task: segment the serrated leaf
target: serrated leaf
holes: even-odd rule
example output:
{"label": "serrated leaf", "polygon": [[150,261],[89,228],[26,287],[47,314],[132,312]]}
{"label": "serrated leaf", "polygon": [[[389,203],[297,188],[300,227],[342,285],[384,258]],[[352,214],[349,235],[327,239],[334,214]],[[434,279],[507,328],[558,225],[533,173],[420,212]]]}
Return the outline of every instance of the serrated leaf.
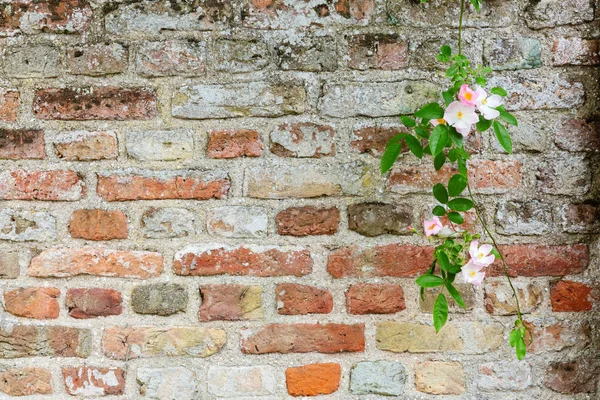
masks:
{"label": "serrated leaf", "polygon": [[446,211],[444,207],[440,206],[435,206],[432,211],[432,214],[439,217],[444,216],[446,213]]}
{"label": "serrated leaf", "polygon": [[438,124],[433,130],[430,135],[429,140],[429,145],[433,155],[438,155],[444,148],[448,140],[448,128],[442,124]]}
{"label": "serrated leaf", "polygon": [[456,198],[448,202],[448,205],[452,210],[456,211],[460,211],[462,212],[467,211],[472,208],[473,208],[473,203],[470,199],[464,198]]}
{"label": "serrated leaf", "polygon": [[402,123],[407,127],[414,127],[416,126],[416,122],[414,118],[407,116],[401,116],[400,118]]}
{"label": "serrated leaf", "polygon": [[437,334],[445,324],[447,320],[448,316],[448,305],[447,300],[444,294],[440,293],[437,297],[434,305],[433,312],[434,326]]}
{"label": "serrated leaf", "polygon": [[456,212],[453,211],[448,213],[448,219],[452,222],[459,225],[464,223],[464,217],[460,214],[457,212]]}
{"label": "serrated leaf", "polygon": [[454,174],[450,179],[448,185],[448,192],[451,197],[459,196],[467,186],[467,180],[464,176],[459,174]]}
{"label": "serrated leaf", "polygon": [[380,161],[380,170],[382,174],[390,170],[396,160],[401,152],[402,146],[401,138],[406,134],[400,134],[392,138],[388,143]]}
{"label": "serrated leaf", "polygon": [[510,136],[508,132],[504,126],[495,120],[493,123],[493,128],[499,143],[508,153],[512,153],[512,141]]}
{"label": "serrated leaf", "polygon": [[514,126],[518,126],[518,122],[516,118],[511,114],[505,111],[499,111],[500,113],[499,118],[504,121]]}
{"label": "serrated leaf", "polygon": [[446,204],[448,201],[448,194],[446,189],[443,184],[439,183],[433,186],[433,192],[434,196],[439,203]]}
{"label": "serrated leaf", "polygon": [[458,290],[451,284],[447,282],[445,284],[446,288],[452,297],[458,305],[464,309],[466,309],[466,307],[463,299],[462,296]]}
{"label": "serrated leaf", "polygon": [[439,171],[443,166],[445,162],[446,158],[445,154],[444,152],[440,152],[434,159],[434,167],[436,171]]}
{"label": "serrated leaf", "polygon": [[440,277],[436,275],[429,274],[425,274],[420,276],[416,279],[416,283],[420,286],[426,288],[441,286],[444,284],[444,280]]}
{"label": "serrated leaf", "polygon": [[425,105],[419,110],[415,113],[415,117],[423,118],[428,120],[437,119],[443,118],[444,112],[443,108],[437,103],[433,102]]}
{"label": "serrated leaf", "polygon": [[497,95],[504,97],[508,95],[507,94],[506,90],[500,87],[494,87],[491,89],[491,93]]}
{"label": "serrated leaf", "polygon": [[423,154],[423,148],[421,144],[418,139],[411,135],[406,135],[404,139],[408,147],[413,154],[420,159],[422,158]]}
{"label": "serrated leaf", "polygon": [[436,257],[439,265],[442,270],[448,270],[450,266],[449,258],[448,258],[447,254],[443,251],[439,251],[437,252],[436,253]]}
{"label": "serrated leaf", "polygon": [[479,120],[476,124],[476,127],[479,132],[483,132],[487,130],[492,126],[493,120],[489,120],[485,119],[482,115],[479,116]]}
{"label": "serrated leaf", "polygon": [[426,139],[430,138],[429,137],[429,133],[428,129],[425,128],[420,126],[416,126],[415,129],[415,133],[420,136]]}

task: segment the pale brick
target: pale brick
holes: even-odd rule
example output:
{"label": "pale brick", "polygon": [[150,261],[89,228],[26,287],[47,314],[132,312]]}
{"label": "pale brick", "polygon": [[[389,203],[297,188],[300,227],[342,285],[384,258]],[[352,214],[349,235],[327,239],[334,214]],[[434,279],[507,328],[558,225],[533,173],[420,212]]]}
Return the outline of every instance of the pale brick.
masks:
{"label": "pale brick", "polygon": [[260,70],[266,67],[270,61],[270,56],[266,44],[259,40],[241,40],[219,39],[214,43],[215,68],[220,71],[224,71],[234,73],[240,73]]}
{"label": "pale brick", "polygon": [[591,184],[591,173],[588,160],[583,157],[576,157],[574,156],[566,157],[555,156],[537,163],[537,168],[536,177],[538,190],[543,193],[557,195],[563,195],[580,196],[584,195],[589,191]]}
{"label": "pale brick", "polygon": [[136,160],[145,161],[169,161],[184,160],[193,156],[194,144],[192,132],[188,131],[147,131],[145,132],[128,132],[125,137],[125,143],[128,155]]}
{"label": "pale brick", "polygon": [[191,211],[181,208],[149,208],[143,213],[140,226],[145,238],[176,238],[193,236],[195,233],[195,216]]}
{"label": "pale brick", "polygon": [[228,206],[215,208],[208,210],[206,219],[207,229],[210,234],[219,236],[237,238],[244,238],[263,237],[267,235],[268,229],[268,217],[266,209],[262,207],[252,206]]}
{"label": "pale brick", "polygon": [[98,76],[122,73],[126,70],[128,59],[128,48],[118,43],[102,44],[104,43],[98,43],[94,44],[84,45],[70,48],[67,53],[67,65],[71,73],[75,75],[81,75]]}
{"label": "pale brick", "polygon": [[59,76],[61,72],[60,53],[58,49],[52,46],[40,45],[30,45],[26,46],[14,47],[5,48],[1,61],[2,69],[6,77],[23,78],[47,78]]}
{"label": "pale brick", "polygon": [[404,68],[408,66],[408,52],[409,54],[408,42],[397,34],[363,34],[352,36],[348,38],[349,46],[349,67],[353,69],[364,70],[370,69],[397,70]]}
{"label": "pale brick", "polygon": [[547,28],[565,25],[578,24],[587,21],[592,21],[594,18],[594,10],[591,2],[587,0],[543,0],[535,2],[531,2],[527,8],[527,17],[525,21],[530,28],[535,29]]}
{"label": "pale brick", "polygon": [[321,125],[305,122],[303,123],[286,123],[278,126],[270,133],[271,145],[271,152],[282,157],[294,157],[298,158],[309,157],[318,157],[335,155],[335,131],[330,125]]}
{"label": "pale brick", "polygon": [[561,321],[548,319],[542,320],[527,321],[528,331],[528,352],[535,353],[543,353],[565,351],[579,351],[589,346],[592,339],[592,328],[589,321],[584,320],[580,321],[567,320]]}
{"label": "pale brick", "polygon": [[216,366],[210,366],[208,370],[207,383],[208,381],[208,391],[212,396],[231,398],[239,398],[249,396],[262,396],[275,395],[277,388],[277,381],[272,367],[268,366],[238,366],[234,367]]}
{"label": "pale brick", "polygon": [[411,207],[406,204],[397,204],[399,205],[371,202],[352,204],[348,206],[348,228],[362,235],[372,237],[387,234],[402,235],[406,235],[410,233],[409,226],[413,225],[413,211]]}
{"label": "pale brick", "polygon": [[89,3],[85,0],[63,0],[54,2],[49,0],[37,1],[28,1],[30,0],[17,3],[4,3],[0,8],[0,36],[13,36],[21,33],[30,34],[35,34],[43,32],[56,33],[65,33],[70,34],[81,33],[86,29],[92,18],[92,9]]}
{"label": "pale brick", "polygon": [[204,74],[206,67],[206,42],[179,41],[169,40],[162,42],[145,42],[137,49],[136,66],[137,71],[141,76],[153,77],[172,76],[176,75],[183,76],[198,76]]}
{"label": "pale brick", "polygon": [[49,213],[43,211],[4,209],[0,209],[0,239],[19,242],[28,241],[41,241],[54,240],[57,234],[55,218]]}
{"label": "pale brick", "polygon": [[107,159],[116,159],[118,154],[116,134],[112,132],[95,132],[76,131],[57,135],[54,141],[54,146],[58,157],[67,161],[87,161]]}
{"label": "pale brick", "polygon": [[13,279],[19,277],[20,271],[19,254],[17,250],[10,250],[2,249],[0,252],[0,279]]}
{"label": "pale brick", "polygon": [[53,390],[52,385],[52,376],[50,371],[46,369],[33,367],[27,367],[23,368],[8,368],[0,373],[0,391],[10,396],[27,396],[39,394],[41,395],[48,394],[52,394]]}
{"label": "pale brick", "polygon": [[560,121],[558,130],[555,135],[555,143],[560,149],[575,152],[579,151],[592,152],[600,152],[600,122],[596,121],[587,121],[583,119],[572,118],[568,118]]}
{"label": "pale brick", "polygon": [[[543,112],[533,111],[526,111],[520,112],[518,111],[513,113],[518,122],[518,126],[511,126],[507,127],[513,143],[513,153],[524,152],[531,152],[538,153],[546,150],[551,139],[549,139],[549,133],[556,129],[554,121],[548,118]],[[491,135],[491,146],[495,152],[502,153],[506,153],[498,141],[495,135]]]}
{"label": "pale brick", "polygon": [[478,366],[478,373],[476,382],[478,389],[486,391],[520,391],[525,390],[532,385],[532,372],[530,363],[526,361],[521,361],[513,360],[511,361],[503,361],[483,363]]}
{"label": "pale brick", "polygon": [[154,284],[141,285],[134,287],[131,294],[131,306],[134,312],[141,314],[149,314],[167,316],[180,312],[185,312],[188,302],[188,294],[186,289],[183,285],[174,283],[152,283]]}
{"label": "pale brick", "polygon": [[200,387],[196,373],[193,371],[183,367],[174,367],[158,368],[138,367],[136,376],[140,394],[145,398],[154,400],[173,399],[178,399],[185,400],[198,398]]}
{"label": "pale brick", "polygon": [[565,232],[574,233],[591,233],[600,231],[600,207],[593,204],[577,203],[579,204],[567,204],[559,206],[556,210],[555,214],[557,221]]}
{"label": "pale brick", "polygon": [[297,70],[313,72],[326,71],[333,71],[337,68],[336,40],[332,37],[318,37],[304,36],[300,40],[287,38],[276,44],[275,48],[278,59],[278,66],[284,70]]}
{"label": "pale brick", "polygon": [[541,67],[542,63],[541,56],[541,44],[539,40],[534,38],[521,37],[517,38],[495,38],[484,40],[484,62],[494,70],[507,70],[528,69]]}
{"label": "pale brick", "polygon": [[62,374],[67,393],[73,396],[90,396],[119,395],[124,394],[125,388],[125,379],[126,371],[120,368],[108,368],[85,366],[79,367],[66,367],[62,368]]}
{"label": "pale brick", "polygon": [[547,202],[535,200],[530,200],[526,201],[501,201],[498,207],[496,214],[497,229],[499,233],[507,235],[541,235],[551,231],[554,224],[552,212],[552,206]]}
{"label": "pale brick", "polygon": [[[490,314],[499,315],[516,315],[517,313],[515,301],[513,297],[513,293],[508,283],[503,280],[491,282],[485,285],[485,297],[484,304],[486,309]],[[513,286],[517,293],[520,307],[522,313],[529,313],[534,312],[543,300],[543,289],[539,284],[535,283],[513,282]]]}
{"label": "pale brick", "polygon": [[393,361],[364,361],[356,364],[351,368],[350,389],[351,393],[356,395],[373,394],[387,396],[399,396],[404,394],[407,375],[404,367],[401,362]]}
{"label": "pale brick", "polygon": [[596,65],[600,64],[600,39],[585,40],[580,38],[561,38],[554,41],[554,45],[552,50],[553,54],[553,65]]}
{"label": "pale brick", "polygon": [[[458,283],[455,281],[453,285],[461,294],[466,307],[467,308],[461,308],[450,296],[446,295],[450,313],[465,313],[473,310],[477,301],[477,295],[478,289],[475,289],[474,285],[468,284]],[[421,312],[431,314],[437,297],[442,290],[447,295],[447,292],[440,287],[434,288],[426,288],[423,294],[423,300],[419,299],[419,305]]]}
{"label": "pale brick", "polygon": [[75,357],[86,358],[90,356],[92,344],[92,335],[90,329],[84,329],[54,325],[49,326],[16,325],[4,323],[0,328],[0,341],[4,344],[0,349],[0,359],[5,358],[9,359],[27,357]]}
{"label": "pale brick", "polygon": [[462,364],[458,362],[444,362],[432,361],[418,364],[415,367],[415,382],[416,390],[422,392],[437,395],[459,395],[465,392],[466,388],[465,375]]}

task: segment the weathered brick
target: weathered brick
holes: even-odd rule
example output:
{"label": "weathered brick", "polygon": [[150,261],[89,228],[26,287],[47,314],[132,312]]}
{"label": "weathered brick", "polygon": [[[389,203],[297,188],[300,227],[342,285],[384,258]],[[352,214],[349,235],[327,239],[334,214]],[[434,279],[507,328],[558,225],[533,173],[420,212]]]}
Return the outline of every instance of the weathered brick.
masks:
{"label": "weathered brick", "polygon": [[[513,145],[513,153],[518,153],[527,152],[538,153],[546,151],[551,140],[551,133],[556,130],[556,121],[546,118],[546,114],[542,111],[517,111],[512,114],[518,119],[518,126],[510,126],[509,130]],[[498,141],[495,135],[491,135],[491,147],[495,152],[507,154]]]}
{"label": "weathered brick", "polygon": [[[479,191],[494,193],[501,193],[521,187],[522,165],[519,161],[474,160],[469,163],[469,179],[471,187]],[[431,167],[403,165],[393,169],[388,178],[388,187],[392,192],[399,193],[430,192],[433,185],[439,182],[447,182],[453,175],[458,173],[457,168],[446,165],[437,172]]]}
{"label": "weathered brick", "polygon": [[148,399],[159,400],[166,398],[192,399],[197,398],[199,387],[197,376],[195,372],[183,367],[176,367],[156,368],[138,367],[136,379],[139,386],[139,394]]}
{"label": "weathered brick", "polygon": [[587,40],[580,38],[560,38],[555,41],[552,49],[554,65],[596,65],[600,64],[600,40],[596,39]]}
{"label": "weathered brick", "polygon": [[121,36],[134,37],[141,35],[148,35],[157,36],[166,31],[184,32],[189,31],[204,31],[227,27],[233,18],[234,14],[233,4],[229,1],[216,1],[203,0],[194,4],[183,1],[170,2],[166,1],[144,1],[133,4],[122,3],[106,9],[105,26],[108,33]]}
{"label": "weathered brick", "polygon": [[567,349],[576,351],[586,348],[590,343],[592,339],[592,330],[589,321],[572,321],[568,320],[557,322],[553,322],[550,320],[540,320],[538,321],[527,321],[526,324],[528,329],[527,334],[528,352],[535,353],[553,352],[562,351]]}
{"label": "weathered brick", "polygon": [[20,102],[20,92],[16,89],[0,88],[0,121],[12,122],[16,121],[19,114]]}
{"label": "weathered brick", "polygon": [[349,67],[353,69],[364,70],[370,69],[397,70],[402,69],[408,66],[408,42],[397,34],[361,34],[352,36],[348,38],[349,48]]}
{"label": "weathered brick", "polygon": [[122,311],[122,297],[121,293],[113,289],[93,288],[75,288],[68,290],[66,295],[65,304],[71,317],[78,319],[85,319],[103,316],[120,315]]}
{"label": "weathered brick", "polygon": [[99,43],[71,47],[67,50],[67,65],[71,74],[78,75],[100,76],[105,75],[116,74],[124,72],[127,66],[128,56],[128,48],[118,43],[111,43],[109,44]]}
{"label": "weathered brick", "polygon": [[526,17],[525,21],[530,28],[535,29],[549,28],[564,25],[578,24],[587,21],[592,21],[594,18],[594,10],[591,2],[587,0],[540,0],[542,1],[529,3],[526,9]]}
{"label": "weathered brick", "polygon": [[324,156],[330,156],[335,154],[335,141],[334,143],[335,131],[330,125],[322,125],[306,122],[300,123],[285,123],[278,126],[270,133],[271,145],[271,152],[281,157],[293,157],[300,158],[311,157],[316,158]]}
{"label": "weathered brick", "polygon": [[9,250],[3,249],[0,253],[0,279],[13,279],[19,277],[20,271],[19,254],[17,250]]}
{"label": "weathered brick", "polygon": [[41,130],[19,129],[0,129],[0,159],[41,159],[45,158],[44,141],[44,132]]}
{"label": "weathered brick", "polygon": [[268,227],[268,217],[266,209],[262,207],[252,206],[225,206],[211,209],[207,211],[206,223],[208,232],[212,235],[237,238],[242,238],[263,237],[267,235]]}
{"label": "weathered brick", "polygon": [[98,209],[84,209],[74,211],[71,217],[69,227],[71,236],[75,238],[81,238],[89,240],[101,240],[124,239],[128,238],[128,232],[127,217],[122,211],[118,210],[110,211]]}
{"label": "weathered brick", "polygon": [[86,0],[68,0],[52,1],[48,0],[38,1],[27,0],[11,3],[5,3],[0,6],[0,36],[12,36],[20,33],[33,34],[42,32],[57,33],[82,33],[86,28],[90,22],[92,17],[92,10],[89,4]]}
{"label": "weathered brick", "polygon": [[200,286],[200,295],[202,302],[199,313],[199,319],[202,321],[225,320],[232,321],[262,319],[263,313],[260,286],[248,286],[240,285],[226,284],[224,285],[204,285]]}
{"label": "weathered brick", "polygon": [[562,121],[555,135],[555,143],[560,149],[574,152],[578,151],[593,152],[600,152],[600,122],[596,121],[588,121],[581,119],[567,119]]}
{"label": "weathered brick", "polygon": [[291,39],[286,38],[276,44],[275,48],[277,55],[277,62],[279,67],[283,70],[297,70],[313,72],[326,71],[334,71],[337,67],[337,51],[335,38],[328,36],[319,37],[313,36],[302,36],[304,37]]}
{"label": "weathered brick", "polygon": [[327,314],[331,312],[333,308],[333,298],[329,290],[311,286],[289,283],[279,284],[275,287],[277,310],[278,314],[285,315]]}
{"label": "weathered brick", "polygon": [[89,356],[91,351],[91,331],[87,329],[83,329],[61,326],[45,326],[15,325],[5,324],[0,329],[0,341],[4,344],[0,349],[0,358],[43,357],[78,357],[85,358]]}
{"label": "weathered brick", "polygon": [[382,361],[371,362],[367,361],[357,363],[353,366],[351,371],[350,388],[351,393],[356,395],[367,394],[376,394],[386,396],[401,396],[405,391],[404,387],[407,378],[405,369],[401,362],[393,361]]}
{"label": "weathered brick", "polygon": [[552,306],[552,310],[555,312],[575,312],[588,311],[592,310],[593,289],[586,284],[568,280],[562,280],[552,285],[550,295]]}
{"label": "weathered brick", "polygon": [[178,171],[174,170],[163,171],[123,170],[98,174],[97,194],[107,201],[150,200],[177,199],[189,199],[204,200],[213,198],[221,199],[227,196],[230,186],[230,181],[227,173],[223,171]]}
{"label": "weathered brick", "polygon": [[125,143],[128,155],[136,160],[147,161],[171,161],[188,159],[193,156],[194,145],[193,134],[189,131],[176,131],[158,131],[128,132],[125,137]]}
{"label": "weathered brick", "polygon": [[289,275],[302,276],[312,272],[312,260],[308,251],[300,247],[283,247],[250,245],[236,247],[214,244],[203,244],[201,245],[191,245],[176,253],[173,263],[173,270],[178,275],[199,276],[227,274],[236,276],[240,275],[259,276],[284,276]]}
{"label": "weathered brick", "polygon": [[[360,124],[355,126],[353,129],[353,140],[351,143],[352,148],[360,153],[367,153],[376,156],[381,155],[390,139],[402,132],[406,133],[406,128],[399,125],[392,125],[376,126]],[[406,151],[406,146],[403,146],[403,150]]]}
{"label": "weathered brick", "polygon": [[541,193],[564,195],[581,196],[586,194],[590,188],[591,184],[591,172],[588,161],[583,156],[579,157],[574,156],[568,157],[555,157],[550,158],[537,163],[537,171],[536,176],[538,189]]}
{"label": "weathered brick", "polygon": [[420,363],[415,366],[415,385],[417,391],[437,395],[459,395],[465,392],[466,388],[465,375],[462,364],[458,362],[450,362],[430,361],[428,362]]}
{"label": "weathered brick", "polygon": [[207,380],[208,384],[208,391],[212,396],[231,398],[240,398],[250,396],[267,396],[275,394],[277,387],[277,380],[272,366],[234,366],[230,367],[222,366],[210,366],[208,370]]}
{"label": "weathered brick", "polygon": [[87,366],[82,366],[78,367],[62,367],[62,376],[67,393],[74,396],[93,396],[116,395],[124,394],[125,388],[125,378],[126,372],[121,368],[107,368]]}
{"label": "weathered brick", "polygon": [[[485,295],[484,304],[486,309],[490,314],[499,315],[517,315],[516,304],[513,297],[513,293],[509,284],[504,281],[493,281],[485,285]],[[540,285],[533,283],[513,282],[512,284],[517,293],[520,307],[522,313],[529,313],[534,312],[541,303],[543,299],[543,289]]]}
{"label": "weathered brick", "polygon": [[84,182],[76,172],[69,170],[52,170],[48,171],[30,170],[5,170],[0,172],[0,199],[5,200],[31,200],[54,201],[74,201],[79,200],[85,195],[86,189]]}
{"label": "weathered brick", "polygon": [[571,233],[589,232],[590,233],[596,232],[600,230],[600,209],[597,205],[591,204],[580,203],[578,204],[567,204],[559,207],[556,211],[556,219],[562,226],[563,231]]}
{"label": "weathered brick", "polygon": [[106,327],[102,339],[102,348],[105,355],[111,358],[121,360],[127,360],[150,357],[164,357],[168,356],[179,357],[183,356],[204,358],[219,352],[226,342],[226,332],[220,329],[193,327]]}
{"label": "weathered brick", "polygon": [[262,156],[263,149],[263,144],[260,135],[257,131],[245,129],[240,129],[236,130],[218,130],[209,132],[207,156],[213,158],[258,157]]}
{"label": "weathered brick", "polygon": [[192,236],[195,234],[194,219],[194,214],[189,210],[181,208],[155,208],[154,207],[146,210],[142,216],[141,223],[141,227],[144,237],[149,238],[175,238]]}
{"label": "weathered brick", "polygon": [[188,294],[186,288],[182,285],[174,283],[152,283],[154,284],[141,285],[134,287],[131,294],[131,306],[134,312],[141,314],[151,314],[164,316],[168,316],[180,312],[185,312],[188,302]]}
{"label": "weathered brick", "polygon": [[396,313],[405,309],[404,291],[401,286],[393,284],[378,284],[358,283],[351,286],[345,294],[346,298],[346,306],[348,314],[391,314]]}
{"label": "weathered brick", "polygon": [[59,49],[53,46],[28,44],[27,46],[11,47],[6,47],[2,54],[1,64],[3,72],[6,77],[21,78],[48,78],[60,76],[61,70],[60,53]]}
{"label": "weathered brick", "polygon": [[496,214],[496,221],[498,225],[498,232],[507,235],[541,235],[550,232],[554,224],[551,205],[547,202],[536,200],[530,200],[526,201],[500,201]]}
{"label": "weathered brick", "polygon": [[41,241],[54,240],[57,234],[55,218],[50,214],[44,211],[26,210],[0,209],[0,239],[19,242],[28,241]]}
{"label": "weathered brick", "polygon": [[40,89],[35,92],[33,103],[33,113],[38,119],[50,120],[145,120],[154,118],[157,114],[157,99],[154,90],[145,88],[126,88],[105,86],[105,87],[71,88],[56,88]]}
{"label": "weathered brick", "polygon": [[187,76],[198,76],[204,74],[206,67],[206,42],[201,42],[168,40],[161,42],[145,42],[137,49],[136,66],[136,70],[140,75],[150,77],[157,77],[178,75]]}
{"label": "weathered brick", "polygon": [[172,100],[172,115],[177,118],[192,119],[230,118],[251,116],[260,117],[274,117],[292,114],[300,114],[304,112],[305,108],[306,93],[304,87],[290,82],[278,84],[270,84],[263,82],[248,82],[217,85],[207,85],[185,86],[174,92]]}
{"label": "weathered brick", "polygon": [[[473,310],[477,302],[477,295],[478,289],[475,289],[474,285],[470,284],[456,283],[455,280],[454,285],[461,294],[466,308],[463,308],[456,303],[452,297],[446,295],[450,313],[465,313]],[[423,294],[423,300],[419,299],[420,312],[432,314],[435,302],[440,292],[445,292],[445,290],[440,287],[436,287],[434,288],[427,288]]]}
{"label": "weathered brick", "polygon": [[330,235],[335,234],[338,230],[340,216],[340,212],[336,207],[328,208],[319,208],[312,206],[306,206],[302,207],[295,207],[289,208],[278,213],[276,217],[277,233],[281,235],[301,236],[316,235]]}
{"label": "weathered brick", "polygon": [[54,144],[55,149],[58,157],[67,161],[87,161],[107,159],[115,159],[118,154],[116,135],[112,132],[83,132],[79,131],[62,134],[56,137]]}
{"label": "weathered brick", "polygon": [[401,204],[397,205],[374,202],[356,203],[348,206],[348,228],[362,235],[372,237],[386,234],[405,235],[410,233],[409,227],[413,222],[413,211],[411,207],[405,204]]}
{"label": "weathered brick", "polygon": [[286,353],[297,353],[316,352],[330,354],[344,352],[361,352],[365,350],[364,325],[360,324],[349,325],[330,323],[326,324],[272,324],[256,328],[242,328],[241,337],[241,351],[246,354]]}
{"label": "weathered brick", "polygon": [[66,277],[80,275],[115,276],[126,278],[143,278],[155,277],[161,274],[163,267],[163,256],[158,253],[143,251],[124,251],[87,247],[76,249],[62,248],[46,250],[33,258],[28,269],[28,275],[34,277]]}
{"label": "weathered brick", "polygon": [[220,71],[224,71],[232,73],[240,73],[260,70],[266,67],[270,61],[270,56],[266,44],[260,40],[224,39],[219,39],[215,41],[213,54],[215,58],[215,68]]}
{"label": "weathered brick", "polygon": [[517,38],[496,38],[488,39],[484,41],[484,50],[483,55],[485,63],[494,70],[515,70],[536,68],[541,67],[542,63],[541,56],[541,44],[539,40],[534,38],[521,37]]}
{"label": "weathered brick", "polygon": [[30,287],[28,288],[20,288],[4,292],[4,306],[6,311],[14,315],[21,317],[39,319],[56,319],[59,315],[59,306],[57,298],[60,296],[60,290],[53,287]]}
{"label": "weathered brick", "polygon": [[40,394],[53,394],[51,372],[45,368],[27,367],[22,368],[8,368],[0,373],[0,391],[10,396],[26,396]]}
{"label": "weathered brick", "polygon": [[425,103],[435,100],[436,86],[426,81],[403,81],[397,82],[378,83],[374,82],[348,83],[338,84],[326,83],[323,89],[323,95],[319,98],[318,108],[321,114],[332,117],[343,118],[358,116],[375,117],[392,116],[404,114],[412,114]]}
{"label": "weathered brick", "polygon": [[327,261],[327,270],[334,278],[353,277],[362,277],[366,278],[379,276],[408,277],[416,276],[423,272],[430,266],[434,248],[411,245],[391,244],[371,247],[363,250],[355,246],[343,247],[333,251],[329,255]]}
{"label": "weathered brick", "polygon": [[298,367],[291,367],[286,369],[286,382],[288,394],[295,396],[314,396],[333,393],[338,390],[341,376],[341,365],[334,363],[323,363],[319,364],[311,364]]}
{"label": "weathered brick", "polygon": [[556,392],[565,394],[592,393],[596,391],[600,380],[600,367],[597,360],[589,359],[580,359],[574,361],[552,362],[546,372],[544,382],[545,386]]}
{"label": "weathered brick", "polygon": [[514,360],[512,361],[503,361],[483,363],[478,366],[478,373],[476,383],[479,389],[485,391],[520,391],[525,390],[532,385],[532,372],[530,363],[526,361],[522,362]]}

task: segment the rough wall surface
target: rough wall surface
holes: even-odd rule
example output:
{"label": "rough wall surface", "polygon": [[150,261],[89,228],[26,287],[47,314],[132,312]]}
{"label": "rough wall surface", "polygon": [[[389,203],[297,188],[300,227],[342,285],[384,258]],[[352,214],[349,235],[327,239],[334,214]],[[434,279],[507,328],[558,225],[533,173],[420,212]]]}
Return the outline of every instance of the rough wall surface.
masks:
{"label": "rough wall surface", "polygon": [[411,0],[230,0],[91,2],[84,0],[2,0],[0,10],[0,398],[31,394],[33,399],[112,395],[121,399],[280,399],[321,394],[332,399],[410,398],[525,399],[599,398],[599,179],[598,67],[600,63],[599,3],[588,0],[486,0],[481,13],[466,12],[465,48],[471,59],[493,67],[493,80],[509,90],[508,105],[521,122],[512,132],[516,152],[507,156],[487,133],[470,140],[472,180],[503,246],[535,341],[525,361],[516,362],[506,339],[516,312],[506,283],[496,266],[482,288],[464,287],[467,311],[452,306],[449,324],[436,336],[431,325],[432,293],[421,302],[413,279],[427,267],[432,249],[422,237],[410,234],[434,204],[429,187],[452,173],[447,168],[438,173],[406,154],[386,177],[378,173],[378,158],[388,138],[403,129],[397,117],[434,98],[444,75],[434,57],[442,43],[455,43],[458,1],[431,1],[426,6]]}

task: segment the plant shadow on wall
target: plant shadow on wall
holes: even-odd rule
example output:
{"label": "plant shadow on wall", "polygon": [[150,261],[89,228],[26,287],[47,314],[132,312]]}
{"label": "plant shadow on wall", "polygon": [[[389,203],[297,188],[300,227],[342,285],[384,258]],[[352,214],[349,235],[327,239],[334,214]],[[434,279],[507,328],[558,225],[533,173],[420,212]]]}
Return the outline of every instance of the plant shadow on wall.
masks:
{"label": "plant shadow on wall", "polygon": [[[480,210],[469,183],[469,154],[464,148],[464,142],[473,131],[484,132],[491,128],[500,144],[508,153],[512,153],[512,140],[505,125],[518,125],[516,118],[504,109],[503,102],[507,93],[502,87],[492,87],[488,93],[486,77],[492,70],[481,65],[473,66],[463,54],[462,41],[463,17],[467,0],[461,0],[458,31],[458,50],[455,54],[447,44],[441,47],[437,60],[450,65],[444,74],[452,82],[449,88],[441,93],[445,109],[437,102],[426,104],[412,116],[400,116],[402,123],[415,133],[400,133],[389,140],[381,160],[381,172],[385,173],[390,170],[400,154],[404,144],[417,158],[432,157],[435,170],[439,171],[447,163],[458,171],[445,183],[438,183],[433,186],[433,195],[440,204],[432,209],[433,218],[424,221],[424,231],[427,238],[436,242],[434,257],[428,272],[416,278],[422,301],[424,290],[442,286],[460,307],[465,308],[465,303],[461,294],[454,284],[458,276],[467,283],[480,286],[485,277],[487,268],[498,259],[502,266],[516,304],[517,318],[509,338],[519,360],[525,359],[527,348],[527,328],[523,319],[517,294],[510,278],[506,261]],[[436,333],[442,329],[448,318],[448,300],[443,290],[434,301],[433,320]],[[474,234],[461,228],[465,221],[463,213],[474,210],[485,235]],[[476,11],[480,10],[482,0],[470,0]],[[439,218],[446,216],[449,225],[444,226]],[[394,18],[388,13],[392,23]],[[484,243],[485,239],[492,243]]]}

